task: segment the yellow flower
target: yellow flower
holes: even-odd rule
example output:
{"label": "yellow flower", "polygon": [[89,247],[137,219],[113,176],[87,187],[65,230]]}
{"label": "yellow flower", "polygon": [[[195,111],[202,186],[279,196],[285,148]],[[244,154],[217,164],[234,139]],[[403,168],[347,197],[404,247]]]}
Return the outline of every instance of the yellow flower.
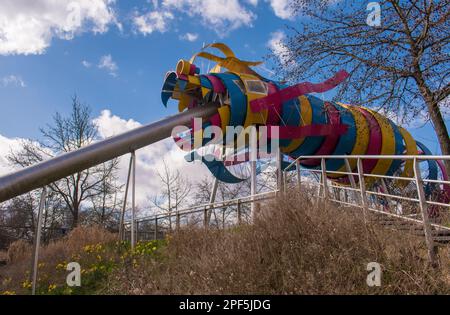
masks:
{"label": "yellow flower", "polygon": [[58,263],[56,267],[57,271],[59,269],[65,269],[66,268],[65,264],[61,263],[60,263],[59,264]]}
{"label": "yellow flower", "polygon": [[27,280],[23,282],[22,285],[23,288],[27,289],[32,287],[32,283],[28,280]]}
{"label": "yellow flower", "polygon": [[101,244],[97,244],[95,247],[95,250],[98,252],[102,250],[102,245]]}
{"label": "yellow flower", "polygon": [[77,261],[80,260],[80,255],[76,254],[74,254],[71,256],[73,261]]}
{"label": "yellow flower", "polygon": [[48,292],[52,292],[57,287],[56,284],[50,284],[48,288]]}
{"label": "yellow flower", "polygon": [[38,268],[41,268],[45,266],[45,263],[39,263],[38,266]]}
{"label": "yellow flower", "polygon": [[17,293],[14,291],[5,291],[0,294],[2,295],[14,295]]}

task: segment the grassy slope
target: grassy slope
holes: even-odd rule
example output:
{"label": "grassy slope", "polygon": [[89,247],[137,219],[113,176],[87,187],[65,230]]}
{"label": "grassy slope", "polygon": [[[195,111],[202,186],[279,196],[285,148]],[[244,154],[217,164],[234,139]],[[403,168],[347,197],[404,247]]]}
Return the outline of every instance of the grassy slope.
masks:
{"label": "grassy slope", "polygon": [[[417,294],[450,293],[448,251],[441,251],[442,266],[440,270],[434,270],[427,265],[424,239],[370,224],[364,225],[357,210],[341,209],[332,207],[314,206],[300,195],[291,195],[265,205],[255,225],[238,227],[222,231],[216,230],[186,229],[172,235],[163,241],[138,244],[137,252],[131,253],[128,244],[114,242],[115,236],[94,228],[89,229],[81,228],[72,232],[68,239],[54,243],[43,250],[41,262],[39,290],[41,294],[116,294],[353,294],[357,293],[378,294]],[[0,292],[28,293],[30,283],[26,281],[29,268],[29,256],[17,254],[30,249],[18,249],[14,255],[14,247],[9,254],[14,257],[14,262],[0,269]],[[81,288],[71,289],[64,284],[67,273],[64,265],[69,261],[79,261],[83,271]],[[366,267],[369,262],[379,262],[382,266],[382,287],[372,289],[366,285]]]}

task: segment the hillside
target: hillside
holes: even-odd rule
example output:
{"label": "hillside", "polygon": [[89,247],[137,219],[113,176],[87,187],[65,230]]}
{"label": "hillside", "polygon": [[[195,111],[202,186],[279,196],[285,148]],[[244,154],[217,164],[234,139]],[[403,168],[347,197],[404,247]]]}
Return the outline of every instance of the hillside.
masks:
{"label": "hillside", "polygon": [[[263,204],[257,223],[224,230],[205,230],[201,228],[187,228],[166,236],[165,240],[139,243],[135,251],[131,252],[128,242],[116,242],[117,236],[96,228],[77,228],[67,238],[48,245],[42,250],[39,272],[39,294],[423,294],[450,294],[450,278],[447,247],[440,250],[441,266],[437,270],[427,265],[425,243],[423,238],[383,227],[373,223],[364,224],[358,209],[315,206],[308,200],[297,193]],[[28,279],[30,264],[30,245],[15,242],[8,252],[9,264],[0,268],[0,294],[27,294],[31,291]],[[65,283],[67,272],[64,267],[71,261],[78,261],[82,268],[82,287],[69,289]],[[382,268],[381,287],[370,287],[366,284],[367,266],[371,262],[378,262]]]}

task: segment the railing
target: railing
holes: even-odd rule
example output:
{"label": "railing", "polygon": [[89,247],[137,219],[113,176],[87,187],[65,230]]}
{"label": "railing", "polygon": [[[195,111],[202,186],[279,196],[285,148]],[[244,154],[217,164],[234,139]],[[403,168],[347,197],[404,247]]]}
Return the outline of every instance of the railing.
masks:
{"label": "railing", "polygon": [[[198,117],[209,118],[217,112],[217,105],[209,104],[162,119],[158,121],[103,140],[81,148],[55,157],[17,171],[0,177],[0,203],[36,189],[42,189],[37,216],[37,223],[34,235],[34,246],[32,271],[30,276],[32,284],[32,294],[34,295],[36,290],[37,268],[42,228],[43,215],[45,208],[47,193],[47,186],[63,178],[126,154],[131,153],[130,165],[129,169],[123,210],[121,217],[119,235],[123,233],[123,221],[131,175],[132,175],[132,218],[135,218],[135,178],[136,160],[135,151],[139,149],[171,136],[174,127],[183,125],[190,126],[193,118]],[[132,233],[132,247],[136,244]]]}
{"label": "railing", "polygon": [[[153,239],[158,239],[160,234],[160,229],[159,221],[166,219],[173,220],[171,219],[175,218],[176,229],[180,228],[181,217],[201,213],[203,216],[203,226],[208,229],[209,223],[209,212],[210,212],[216,209],[224,209],[232,206],[236,206],[236,220],[237,225],[241,225],[243,220],[242,219],[243,213],[242,206],[248,204],[255,203],[275,198],[279,191],[280,190],[275,190],[257,194],[228,200],[192,206],[182,209],[173,209],[169,211],[139,218],[135,220],[135,226],[136,226],[134,239],[139,241],[139,233],[143,233],[139,229],[140,223],[153,222]],[[128,221],[124,223],[125,230],[130,232],[134,229],[131,226],[132,222]]]}
{"label": "railing", "polygon": [[[128,229],[132,246],[133,248],[140,233],[149,233],[139,230],[139,225],[154,221],[153,238],[158,238],[163,227],[160,221],[175,218],[176,228],[180,227],[181,218],[201,213],[203,214],[203,224],[206,229],[210,226],[209,215],[215,209],[232,207],[236,206],[236,220],[238,225],[242,223],[242,207],[248,204],[252,205],[251,213],[254,218],[258,202],[270,199],[285,192],[293,181],[289,181],[288,173],[296,164],[297,176],[296,186],[300,189],[304,186],[302,173],[319,175],[320,181],[310,181],[311,184],[319,188],[316,200],[361,208],[365,221],[369,220],[369,213],[373,213],[386,216],[423,227],[429,258],[432,264],[436,264],[436,238],[432,233],[443,231],[448,232],[450,242],[450,227],[431,221],[428,214],[429,207],[442,207],[446,209],[450,209],[450,204],[432,200],[427,200],[423,184],[429,183],[440,185],[450,185],[450,181],[434,179],[422,179],[419,162],[429,160],[450,160],[450,156],[302,156],[295,160],[285,169],[281,171],[281,153],[277,154],[277,167],[278,171],[277,180],[277,190],[256,194],[256,172],[252,172],[252,194],[249,196],[217,202],[212,198],[210,203],[188,207],[183,209],[172,209],[167,213],[160,213],[140,218],[136,218],[135,188],[136,158],[135,152],[132,148],[119,227],[119,239],[125,239],[125,234]],[[362,160],[381,160],[385,159],[392,160],[412,161],[413,177],[377,175],[364,173]],[[45,186],[42,190],[35,234],[32,274],[32,290],[34,295],[36,285],[38,256],[42,223],[42,216],[45,207],[46,191]],[[417,197],[394,194],[388,190],[387,180],[402,181],[413,183]],[[330,171],[325,168],[327,159],[335,159],[344,160],[346,171]],[[301,159],[309,159],[320,160],[320,167],[316,169],[300,168]],[[403,213],[402,202],[416,203],[421,213],[407,214]],[[131,220],[125,223],[125,215],[129,190],[131,190]],[[348,177],[348,184],[336,183],[327,178],[333,174]],[[371,183],[378,181],[379,187],[382,187],[382,191],[373,191],[368,184],[370,178]],[[394,211],[387,211],[385,205],[380,206],[380,200],[385,200]],[[350,161],[356,161],[356,173],[352,170]],[[253,161],[252,170],[256,169],[256,165]],[[213,191],[217,190],[216,186]]]}
{"label": "railing", "polygon": [[[297,172],[297,186],[302,187],[302,173],[306,172],[319,175],[319,182],[309,182],[318,187],[318,198],[343,205],[362,208],[364,219],[368,219],[369,212],[384,215],[415,224],[422,224],[430,260],[433,265],[437,263],[435,240],[433,236],[433,230],[449,232],[446,240],[450,241],[450,227],[430,222],[429,211],[430,206],[450,209],[450,204],[432,200],[427,200],[423,184],[430,183],[450,187],[450,181],[435,179],[423,179],[419,165],[422,161],[433,160],[450,160],[450,156],[392,156],[388,155],[372,156],[365,155],[345,156],[333,156],[323,155],[321,156],[302,156],[293,161],[290,165],[283,170],[284,178],[284,186],[281,191],[287,190],[286,176],[295,164]],[[379,175],[364,173],[362,160],[392,160],[413,161],[413,177]],[[390,193],[385,180],[403,181],[414,184],[417,198]],[[420,210],[420,219],[412,218],[418,214],[404,215],[401,206],[402,201],[411,202],[417,205]],[[327,171],[326,166],[326,160],[334,160],[344,160],[346,171]],[[315,169],[300,168],[301,160],[305,159],[320,160],[320,169]],[[382,198],[389,204],[395,206],[395,212],[387,211],[385,204],[381,208],[374,202],[368,199],[372,196]],[[326,176],[331,174],[345,176],[349,179],[347,184],[333,182]],[[366,178],[370,178],[371,183],[379,181],[380,191],[374,191],[369,189]],[[356,161],[356,173],[351,169],[350,161]],[[339,192],[333,197],[330,192],[330,188]],[[345,201],[339,197],[343,191]],[[350,192],[353,198],[348,198]]]}

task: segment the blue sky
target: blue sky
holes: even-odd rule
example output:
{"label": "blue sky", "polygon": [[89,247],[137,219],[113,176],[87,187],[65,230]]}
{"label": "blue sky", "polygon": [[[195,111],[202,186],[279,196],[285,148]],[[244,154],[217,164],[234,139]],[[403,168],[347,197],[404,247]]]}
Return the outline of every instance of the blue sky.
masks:
{"label": "blue sky", "polygon": [[[272,32],[283,29],[285,24],[292,22],[276,16],[269,3],[262,1],[256,6],[242,2],[241,6],[254,15],[250,23],[241,25],[223,34],[220,26],[208,26],[198,14],[191,17],[178,11],[175,19],[169,21],[163,32],[155,30],[151,35],[140,32],[133,23],[133,14],[144,14],[155,9],[152,3],[144,1],[119,1],[113,5],[120,27],[112,23],[103,34],[95,34],[88,30],[68,40],[53,37],[48,47],[39,54],[14,54],[0,56],[0,79],[14,77],[21,81],[0,85],[0,134],[9,137],[39,137],[39,127],[49,122],[54,111],[65,113],[70,110],[70,97],[76,93],[80,99],[92,106],[95,116],[99,115],[102,109],[109,109],[115,114],[126,119],[132,118],[141,122],[149,122],[175,112],[175,108],[164,109],[160,101],[160,89],[166,72],[174,68],[179,59],[188,58],[202,47],[203,42],[224,41],[234,49],[239,57],[251,60],[259,60],[269,53],[267,44]],[[106,68],[99,68],[100,59],[104,56],[110,56],[117,69],[113,73]],[[188,33],[197,39],[191,42],[183,37]]]}
{"label": "blue sky", "polygon": [[[160,88],[166,72],[174,68],[179,59],[188,58],[206,43],[221,41],[233,48],[239,57],[248,60],[262,60],[270,51],[268,43],[272,37],[281,38],[286,25],[295,25],[299,18],[292,17],[287,8],[288,0],[180,0],[136,1],[86,0],[63,1],[59,4],[49,0],[36,0],[32,6],[24,0],[4,0],[0,6],[0,14],[7,16],[8,26],[0,24],[0,46],[0,61],[0,135],[10,138],[39,138],[39,127],[51,122],[51,117],[56,111],[67,113],[70,109],[70,97],[76,93],[80,99],[93,107],[93,116],[99,116],[102,110],[109,109],[113,114],[126,120],[131,119],[143,123],[153,121],[176,112],[175,107],[165,109],[160,103]],[[416,138],[426,143],[433,152],[438,152],[438,144],[429,124],[419,129],[410,129]],[[67,22],[75,7],[67,7],[67,3],[75,4],[81,20],[79,24]],[[18,22],[16,17],[22,13],[26,19]],[[31,24],[32,19],[38,19],[38,24]],[[44,12],[50,19],[43,19]]]}
{"label": "blue sky", "polygon": [[[293,17],[287,5],[292,0],[154,0],[150,1],[126,0],[0,0],[0,175],[11,172],[11,167],[5,157],[13,150],[20,149],[20,140],[24,138],[40,139],[39,128],[52,121],[52,116],[57,111],[65,115],[71,108],[71,97],[76,93],[80,99],[90,105],[101,137],[108,137],[175,113],[176,107],[163,108],[160,99],[160,91],[165,73],[175,68],[178,59],[189,58],[201,49],[203,44],[218,41],[228,44],[240,58],[247,60],[262,60],[273,50],[279,52],[278,42],[284,38],[287,25],[295,26],[302,17]],[[157,174],[163,167],[163,159],[174,169],[182,170],[194,182],[206,177],[211,180],[212,176],[203,164],[185,162],[183,151],[179,150],[171,139],[167,139],[137,151],[137,205],[147,208],[149,199],[161,190]],[[419,129],[415,123],[409,129],[416,139],[423,142],[435,153],[439,152],[438,141],[429,123]],[[121,184],[126,182],[128,160],[126,156],[118,160],[120,164],[118,177]],[[199,63],[199,67],[205,72],[208,65]]]}

